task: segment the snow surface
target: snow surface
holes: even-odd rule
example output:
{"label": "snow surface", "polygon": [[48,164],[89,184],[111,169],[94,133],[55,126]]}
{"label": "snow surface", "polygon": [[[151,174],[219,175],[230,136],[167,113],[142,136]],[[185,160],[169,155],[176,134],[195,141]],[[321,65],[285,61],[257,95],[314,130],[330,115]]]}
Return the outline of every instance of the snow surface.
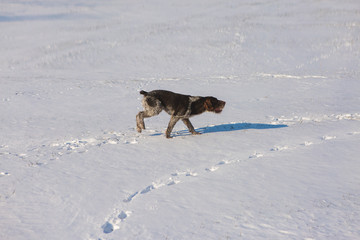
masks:
{"label": "snow surface", "polygon": [[[358,0],[301,1],[233,0],[166,1],[162,0],[101,1],[89,0],[1,0],[0,8],[0,239],[8,240],[37,239],[84,239],[88,240],[139,239],[360,239],[360,27],[360,4]],[[228,102],[222,114],[205,113],[192,119],[192,123],[203,135],[191,136],[182,122],[176,125],[173,139],[165,139],[164,132],[170,117],[165,113],[146,121],[147,130],[140,134],[135,131],[135,116],[141,108],[140,90],[165,89],[198,96],[215,96]]]}

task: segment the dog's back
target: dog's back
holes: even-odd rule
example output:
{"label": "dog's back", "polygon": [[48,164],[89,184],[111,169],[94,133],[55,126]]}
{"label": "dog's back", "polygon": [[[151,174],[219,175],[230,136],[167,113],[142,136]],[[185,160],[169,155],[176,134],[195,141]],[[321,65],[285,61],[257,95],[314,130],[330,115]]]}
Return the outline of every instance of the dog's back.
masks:
{"label": "dog's back", "polygon": [[174,114],[176,115],[177,113],[182,114],[187,110],[187,106],[189,105],[189,100],[190,96],[172,92],[171,91],[163,90],[155,90],[148,92],[141,90],[140,93],[146,97],[153,97],[157,99],[161,102],[163,106],[165,111],[169,113],[170,115]]}

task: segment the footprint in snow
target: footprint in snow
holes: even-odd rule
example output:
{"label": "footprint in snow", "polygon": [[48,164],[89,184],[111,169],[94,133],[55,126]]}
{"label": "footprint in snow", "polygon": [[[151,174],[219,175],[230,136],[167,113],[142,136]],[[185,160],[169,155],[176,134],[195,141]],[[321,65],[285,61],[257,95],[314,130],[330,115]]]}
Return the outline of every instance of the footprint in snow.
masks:
{"label": "footprint in snow", "polygon": [[255,152],[255,153],[249,156],[249,158],[259,158],[265,156],[261,153],[259,153]]}
{"label": "footprint in snow", "polygon": [[132,200],[138,193],[139,192],[136,192],[132,194],[127,198],[122,201],[124,202],[128,202],[132,201]]}
{"label": "footprint in snow", "polygon": [[138,144],[138,143],[137,139],[134,138],[133,140],[129,141],[130,140],[125,140],[125,144]]}
{"label": "footprint in snow", "polygon": [[209,172],[213,172],[219,169],[219,166],[230,164],[235,162],[233,161],[227,160],[223,160],[219,162],[215,165],[209,168],[204,169]]}
{"label": "footprint in snow", "polygon": [[351,132],[353,133],[349,133],[349,135],[356,135],[360,134],[360,132]]}
{"label": "footprint in snow", "polygon": [[126,212],[122,211],[121,212],[118,216],[118,217],[121,221],[125,220],[126,217],[127,219],[128,214]]}
{"label": "footprint in snow", "polygon": [[306,141],[301,145],[306,146],[308,146],[313,145],[313,142],[307,141]]}
{"label": "footprint in snow", "polygon": [[154,186],[152,185],[150,185],[148,186],[139,193],[144,194],[145,194],[149,192],[154,189]]}
{"label": "footprint in snow", "polygon": [[155,189],[158,189],[166,185],[165,183],[161,181],[162,182],[156,183],[152,183],[152,184],[148,186],[139,193],[144,194],[145,194]]}
{"label": "footprint in snow", "polygon": [[288,146],[275,146],[271,149],[269,150],[271,151],[283,151],[288,149]]}
{"label": "footprint in snow", "polygon": [[102,227],[104,233],[107,234],[108,234],[114,231],[114,227],[113,224],[112,224],[108,222],[106,222]]}
{"label": "footprint in snow", "polygon": [[336,136],[324,136],[323,135],[322,140],[328,141],[326,140],[331,140],[336,139]]}
{"label": "footprint in snow", "polygon": [[232,161],[227,160],[223,160],[221,161],[216,165],[223,165],[232,163]]}
{"label": "footprint in snow", "polygon": [[187,176],[189,176],[194,177],[198,175],[198,173],[194,172],[188,172],[184,175]]}
{"label": "footprint in snow", "polygon": [[198,175],[198,173],[194,172],[193,172],[190,170],[182,172],[178,172],[171,174],[171,176],[176,177],[183,175],[188,176],[193,176],[193,177]]}
{"label": "footprint in snow", "polygon": [[120,223],[124,221],[129,216],[130,212],[128,211],[121,211],[119,215],[115,218],[106,222],[101,228],[102,228],[104,233],[107,234],[108,234],[120,228]]}
{"label": "footprint in snow", "polygon": [[218,170],[219,167],[217,166],[213,166],[209,168],[204,169],[209,172],[213,172],[217,170]]}
{"label": "footprint in snow", "polygon": [[0,172],[0,177],[6,176],[10,176],[11,175],[7,172]]}
{"label": "footprint in snow", "polygon": [[180,183],[180,181],[176,180],[174,180],[170,179],[170,181],[166,184],[169,186],[170,186]]}
{"label": "footprint in snow", "polygon": [[133,200],[133,198],[137,196],[139,193],[142,194],[146,194],[153,190],[158,189],[165,186],[171,186],[177,184],[181,182],[177,177],[184,176],[189,177],[195,177],[199,174],[198,173],[190,171],[187,171],[183,172],[178,172],[171,174],[172,178],[171,176],[168,180],[163,181],[159,181],[150,185],[149,185],[140,191],[137,191],[130,195],[125,199],[124,198],[123,202],[127,203]]}

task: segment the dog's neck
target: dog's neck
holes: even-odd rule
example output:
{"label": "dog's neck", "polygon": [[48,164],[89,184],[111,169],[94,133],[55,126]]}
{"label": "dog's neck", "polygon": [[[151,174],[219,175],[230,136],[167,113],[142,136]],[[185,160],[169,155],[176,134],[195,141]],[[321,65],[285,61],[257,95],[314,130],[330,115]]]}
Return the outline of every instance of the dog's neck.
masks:
{"label": "dog's neck", "polygon": [[192,108],[193,103],[199,100],[202,97],[190,96],[189,99],[189,103],[187,109],[187,110],[184,115],[183,117],[188,118],[192,115],[193,115],[192,112],[193,111]]}
{"label": "dog's neck", "polygon": [[197,115],[202,113],[206,111],[204,104],[205,102],[205,98],[203,97],[193,97],[194,99],[192,102],[191,100],[189,104],[190,112],[190,116]]}

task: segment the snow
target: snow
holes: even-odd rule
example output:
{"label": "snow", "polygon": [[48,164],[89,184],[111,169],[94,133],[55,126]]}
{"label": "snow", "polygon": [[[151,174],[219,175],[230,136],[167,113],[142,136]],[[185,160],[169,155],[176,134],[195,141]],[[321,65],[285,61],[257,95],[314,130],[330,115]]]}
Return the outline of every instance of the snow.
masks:
{"label": "snow", "polygon": [[[360,179],[359,174],[360,106],[360,23],[359,4],[357,0],[305,1],[234,1],[209,0],[205,1],[155,1],[33,0],[2,0],[0,6],[0,239],[18,240],[27,239],[84,239],[88,240],[139,239],[360,239]],[[163,135],[170,117],[165,113],[145,120],[147,129],[139,135],[135,128],[135,116],[141,109],[141,90],[165,89],[196,96],[214,96],[227,102],[222,114],[205,113],[190,120],[201,135],[192,136],[181,122],[176,125],[171,140]]]}

